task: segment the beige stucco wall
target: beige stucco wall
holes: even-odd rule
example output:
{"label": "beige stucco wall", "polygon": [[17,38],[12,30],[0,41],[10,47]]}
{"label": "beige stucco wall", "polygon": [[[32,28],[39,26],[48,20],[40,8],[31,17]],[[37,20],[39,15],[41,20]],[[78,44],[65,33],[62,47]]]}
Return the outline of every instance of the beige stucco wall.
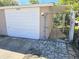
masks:
{"label": "beige stucco wall", "polygon": [[[48,14],[46,17],[46,21],[45,18],[45,16],[43,16],[46,14],[44,13],[50,12],[51,7],[42,7],[40,8],[40,19],[41,17],[40,22],[40,35],[41,33],[40,38],[43,39],[47,39],[49,36],[51,31],[52,23],[52,14]],[[45,14],[44,15],[41,15],[42,14],[43,14]],[[45,24],[46,22],[46,26]]]}
{"label": "beige stucco wall", "polygon": [[5,14],[4,10],[2,10],[4,9],[0,10],[0,35],[7,35],[6,25]]}

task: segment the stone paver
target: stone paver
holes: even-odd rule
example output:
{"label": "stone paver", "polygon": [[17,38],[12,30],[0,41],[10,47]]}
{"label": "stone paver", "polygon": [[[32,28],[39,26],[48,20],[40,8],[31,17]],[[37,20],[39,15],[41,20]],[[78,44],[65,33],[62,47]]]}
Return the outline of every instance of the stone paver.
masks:
{"label": "stone paver", "polygon": [[38,57],[37,55],[27,54],[26,55],[21,53],[18,53],[6,50],[2,49],[0,49],[0,59],[47,59],[43,57]]}
{"label": "stone paver", "polygon": [[66,36],[61,30],[57,28],[53,28],[50,34],[50,39],[55,38],[56,39],[61,38],[65,38]]}
{"label": "stone paver", "polygon": [[[73,57],[68,54],[68,51],[66,47],[67,47],[67,46],[64,41],[60,40],[56,41],[58,40],[39,40],[25,39],[21,38],[7,37],[0,37],[0,48],[3,49],[18,53],[20,53],[24,55],[26,55],[21,59],[69,59],[69,57],[72,57],[71,59],[73,58]],[[7,54],[5,55],[4,53],[5,56],[9,54]],[[10,56],[11,55],[7,56],[10,57]],[[0,57],[0,59],[1,59],[1,55]],[[5,59],[7,59],[6,57]],[[1,54],[1,51],[0,53]]]}

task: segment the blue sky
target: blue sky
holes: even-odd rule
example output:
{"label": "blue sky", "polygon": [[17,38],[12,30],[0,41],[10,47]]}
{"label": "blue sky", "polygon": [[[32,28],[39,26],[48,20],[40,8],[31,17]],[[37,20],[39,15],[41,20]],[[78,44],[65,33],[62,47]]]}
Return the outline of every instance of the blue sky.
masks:
{"label": "blue sky", "polygon": [[[40,3],[46,3],[53,2],[57,2],[59,0],[39,0]],[[29,4],[29,0],[19,0],[19,3],[22,4],[20,5]]]}

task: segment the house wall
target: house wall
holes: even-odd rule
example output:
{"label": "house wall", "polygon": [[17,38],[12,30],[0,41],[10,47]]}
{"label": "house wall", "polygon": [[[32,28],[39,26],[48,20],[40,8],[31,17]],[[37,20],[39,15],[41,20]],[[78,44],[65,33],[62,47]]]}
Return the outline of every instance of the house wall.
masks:
{"label": "house wall", "polygon": [[5,13],[3,9],[1,9],[0,12],[0,35],[7,35],[6,22],[5,17]]}
{"label": "house wall", "polygon": [[6,9],[5,12],[6,18],[7,32],[9,36],[21,37],[26,38],[39,39],[40,37],[40,23],[39,25],[40,21],[40,11],[39,7],[27,7],[29,8],[24,8],[10,9]]}
{"label": "house wall", "polygon": [[[40,9],[41,12],[40,12],[40,17],[41,19],[40,19],[40,34],[42,34],[40,36],[41,39],[47,39],[49,36],[51,31],[51,28],[52,28],[52,14],[48,14],[47,16],[45,16],[45,13],[50,12],[51,7],[42,7]],[[44,15],[41,15],[41,14],[44,14]],[[45,18],[46,17],[46,18]]]}

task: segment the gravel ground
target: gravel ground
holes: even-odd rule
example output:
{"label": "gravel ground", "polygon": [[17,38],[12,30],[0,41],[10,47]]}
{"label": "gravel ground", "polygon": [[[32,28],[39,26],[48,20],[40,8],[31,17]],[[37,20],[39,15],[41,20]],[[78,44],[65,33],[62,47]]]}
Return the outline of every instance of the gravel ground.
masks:
{"label": "gravel ground", "polygon": [[[7,49],[8,50],[17,52],[22,53],[26,55],[23,59],[34,59],[32,58],[41,59],[74,59],[74,56],[71,56],[74,55],[75,55],[75,53],[72,48],[68,48],[70,49],[66,48],[68,47],[63,40],[39,40],[27,39],[21,38],[7,37],[0,37],[0,48],[3,49]],[[69,52],[73,55],[71,55],[68,53],[69,51],[67,50],[71,49],[72,53],[71,52]],[[27,58],[28,57],[30,58]]]}

